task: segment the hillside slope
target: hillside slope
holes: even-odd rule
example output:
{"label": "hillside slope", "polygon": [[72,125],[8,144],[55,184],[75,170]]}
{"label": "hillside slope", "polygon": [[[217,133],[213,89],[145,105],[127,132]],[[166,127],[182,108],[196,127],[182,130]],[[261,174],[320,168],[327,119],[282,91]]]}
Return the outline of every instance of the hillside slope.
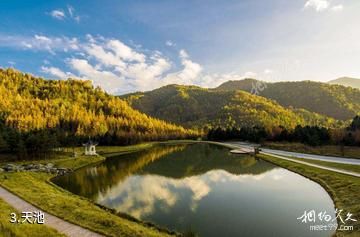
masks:
{"label": "hillside slope", "polygon": [[328,83],[331,84],[341,85],[354,88],[360,89],[360,79],[354,78],[344,77],[329,81]]}
{"label": "hillside slope", "polygon": [[[323,83],[308,81],[300,81],[298,82],[288,82],[266,83],[266,88],[258,91],[259,95],[266,98],[273,99],[281,105],[287,107],[291,106],[295,108],[302,108],[306,110],[342,120],[347,120],[352,118],[360,112],[360,90],[338,85],[331,85]],[[243,80],[226,82],[215,89],[225,91],[241,90],[251,92],[253,85],[256,85],[257,80],[251,79],[247,79]]]}
{"label": "hillside slope", "polygon": [[41,130],[52,131],[59,137],[75,136],[82,137],[93,136],[91,137],[108,136],[118,139],[126,143],[148,140],[178,138],[182,138],[194,135],[194,132],[172,124],[156,119],[150,117],[132,108],[124,101],[117,97],[108,94],[98,88],[94,89],[90,81],[68,80],[46,80],[22,73],[12,69],[0,70],[0,137],[8,138],[10,132],[6,129],[14,129],[19,132],[24,133],[34,133]]}
{"label": "hillside slope", "polygon": [[271,100],[242,91],[231,91],[207,89],[191,86],[168,85],[152,91],[143,93],[136,93],[123,96],[133,107],[145,113],[158,118],[188,127],[219,126],[234,126],[238,127],[243,126],[252,126],[257,125],[267,127],[277,126],[281,125],[288,128],[292,128],[299,124],[303,125],[307,124],[312,125],[318,124],[328,126],[336,121],[302,109],[296,110],[288,109],[283,107]]}

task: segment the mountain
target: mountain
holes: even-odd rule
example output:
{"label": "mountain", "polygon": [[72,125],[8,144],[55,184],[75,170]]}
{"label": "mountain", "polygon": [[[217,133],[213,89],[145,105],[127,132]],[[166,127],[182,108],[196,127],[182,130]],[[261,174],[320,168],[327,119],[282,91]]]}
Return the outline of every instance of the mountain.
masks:
{"label": "mountain", "polygon": [[328,82],[330,84],[342,85],[344,86],[351,87],[355,88],[360,89],[360,79],[346,77],[342,77]]}
{"label": "mountain", "polygon": [[[337,85],[332,85],[324,83],[309,81],[287,82],[268,83],[262,82],[252,79],[244,79],[246,80],[230,81],[224,83],[215,89],[222,91],[228,91],[241,90],[251,92],[253,86],[258,89],[257,91],[259,96],[274,100],[281,105],[285,107],[301,108],[313,112],[341,120],[349,120],[359,114],[360,108],[360,90],[348,87]],[[258,83],[259,87],[256,86]]]}
{"label": "mountain", "polygon": [[150,117],[130,107],[124,100],[106,93],[99,88],[93,88],[91,81],[70,80],[45,80],[11,69],[0,69],[0,140],[8,143],[11,150],[10,143],[18,143],[23,137],[25,145],[37,140],[32,136],[42,131],[53,134],[58,141],[66,142],[73,136],[84,139],[90,136],[120,144],[132,143],[145,140],[156,140],[191,137],[198,135],[194,131]]}
{"label": "mountain", "polygon": [[335,123],[336,120],[301,109],[295,109],[285,108],[274,101],[239,90],[228,90],[206,89],[194,86],[168,85],[152,91],[143,93],[135,93],[122,96],[133,107],[151,116],[188,127],[219,126],[223,126],[227,127],[234,126],[238,127],[245,126],[253,126],[257,125],[269,128],[270,127],[281,125],[287,128],[292,128],[299,124],[304,125],[320,125],[329,126]]}

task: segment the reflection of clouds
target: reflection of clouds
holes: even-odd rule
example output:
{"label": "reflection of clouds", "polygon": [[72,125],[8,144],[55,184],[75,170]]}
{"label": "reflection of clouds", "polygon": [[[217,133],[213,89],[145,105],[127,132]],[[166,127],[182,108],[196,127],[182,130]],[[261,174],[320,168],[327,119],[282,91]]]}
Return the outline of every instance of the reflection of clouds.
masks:
{"label": "reflection of clouds", "polygon": [[222,170],[213,170],[199,176],[186,177],[182,179],[173,179],[166,177],[154,175],[132,176],[127,179],[105,193],[99,195],[98,202],[114,208],[119,211],[124,212],[141,219],[146,216],[154,213],[155,209],[159,208],[164,212],[168,212],[173,207],[184,197],[188,200],[188,208],[192,211],[196,211],[200,201],[208,195],[215,185],[230,182],[256,182],[265,178],[269,178],[276,175],[269,172],[257,175],[234,175]]}
{"label": "reflection of clouds", "polygon": [[273,180],[277,181],[278,180],[282,179],[283,177],[283,175],[275,174],[273,175],[272,176]]}

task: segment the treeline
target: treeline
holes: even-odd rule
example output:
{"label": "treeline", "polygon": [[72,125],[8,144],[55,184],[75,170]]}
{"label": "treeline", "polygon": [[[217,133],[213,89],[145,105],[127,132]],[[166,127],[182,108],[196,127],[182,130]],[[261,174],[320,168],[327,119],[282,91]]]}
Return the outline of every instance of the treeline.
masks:
{"label": "treeline", "polygon": [[207,139],[212,140],[230,140],[235,139],[259,143],[266,141],[275,141],[279,142],[283,141],[290,142],[299,142],[313,146],[316,146],[329,144],[353,146],[360,146],[360,116],[356,116],[348,127],[344,129],[332,129],[316,126],[296,126],[294,130],[289,130],[283,127],[276,127],[269,131],[262,127],[256,126],[252,127],[232,128],[223,128],[219,127],[208,130],[207,135]]}
{"label": "treeline", "polygon": [[131,108],[126,102],[119,98],[105,93],[101,88],[93,88],[91,81],[70,80],[46,80],[22,73],[12,69],[0,69],[0,151],[17,155],[20,159],[39,156],[39,154],[49,154],[55,147],[64,146],[73,146],[78,145],[87,140],[89,136],[103,145],[125,145],[145,141],[193,138],[198,136],[199,132],[181,127],[161,120],[152,118]]}
{"label": "treeline", "polygon": [[32,159],[44,159],[51,158],[55,152],[55,148],[59,146],[58,138],[54,132],[46,130],[23,133],[20,132],[15,129],[3,126],[3,123],[1,123],[0,128],[0,153],[6,154],[13,159],[14,158],[21,160]]}

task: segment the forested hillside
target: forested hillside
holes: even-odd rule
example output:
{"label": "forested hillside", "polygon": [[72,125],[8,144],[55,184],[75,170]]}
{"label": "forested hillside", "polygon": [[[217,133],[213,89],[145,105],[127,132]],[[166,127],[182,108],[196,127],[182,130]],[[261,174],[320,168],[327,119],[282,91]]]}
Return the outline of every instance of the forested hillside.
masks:
{"label": "forested hillside", "polygon": [[0,151],[4,152],[21,153],[26,156],[30,153],[38,154],[40,150],[48,150],[49,146],[78,144],[90,137],[104,144],[126,144],[149,140],[158,140],[193,137],[197,135],[196,132],[150,117],[133,109],[124,101],[117,97],[109,95],[99,88],[94,89],[90,81],[68,80],[46,80],[39,78],[10,69],[4,70],[0,68]]}
{"label": "forested hillside", "polygon": [[219,126],[226,127],[244,127],[261,126],[269,129],[280,125],[289,128],[293,128],[297,125],[317,125],[330,126],[334,125],[336,121],[327,117],[312,113],[303,109],[289,109],[283,107],[271,100],[242,91],[225,91],[208,89],[192,86],[169,85],[146,93],[136,93],[122,96],[135,108],[149,115],[189,127],[215,127]]}
{"label": "forested hillside", "polygon": [[[288,82],[266,83],[263,90],[258,90],[258,95],[266,98],[273,99],[281,105],[287,107],[291,106],[295,108],[301,108],[337,119],[344,120],[348,120],[360,113],[360,90],[339,85],[332,85],[323,83],[308,81],[301,81],[297,82]],[[244,79],[246,80],[230,81],[224,83],[216,89],[224,91],[242,90],[250,92],[257,81],[253,79]]]}

